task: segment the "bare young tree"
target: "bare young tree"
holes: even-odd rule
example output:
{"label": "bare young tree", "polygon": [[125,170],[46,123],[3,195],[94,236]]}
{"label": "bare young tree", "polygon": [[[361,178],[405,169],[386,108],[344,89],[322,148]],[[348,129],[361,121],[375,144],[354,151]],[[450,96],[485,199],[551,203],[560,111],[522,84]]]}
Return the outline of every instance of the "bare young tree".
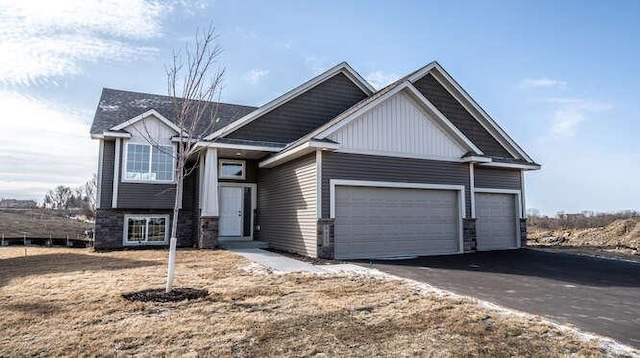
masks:
{"label": "bare young tree", "polygon": [[166,291],[170,292],[172,288],[174,275],[177,239],[177,227],[180,204],[182,199],[184,179],[194,168],[187,168],[187,162],[192,145],[198,140],[201,134],[209,132],[216,123],[217,109],[214,100],[219,99],[221,83],[224,73],[224,68],[220,67],[218,60],[222,50],[217,43],[214,26],[210,25],[206,28],[196,31],[195,40],[180,50],[174,50],[172,60],[166,68],[168,89],[168,94],[173,104],[175,124],[182,130],[174,155],[176,164],[175,171],[175,198],[171,228],[169,260],[166,287]]}

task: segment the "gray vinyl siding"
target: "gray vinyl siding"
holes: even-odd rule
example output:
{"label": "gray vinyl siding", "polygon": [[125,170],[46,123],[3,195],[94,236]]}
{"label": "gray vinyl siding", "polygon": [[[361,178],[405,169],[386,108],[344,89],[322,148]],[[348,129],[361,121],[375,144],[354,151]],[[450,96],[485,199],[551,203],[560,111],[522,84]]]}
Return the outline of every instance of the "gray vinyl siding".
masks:
{"label": "gray vinyl siding", "polygon": [[144,183],[122,182],[123,154],[124,145],[121,145],[120,162],[120,171],[118,189],[118,196],[117,207],[127,209],[127,208],[136,209],[171,209],[174,207],[175,193],[175,184],[162,184]]}
{"label": "gray vinyl siding", "polygon": [[256,235],[262,240],[268,240],[270,247],[285,251],[293,252],[313,257],[317,257],[317,223],[316,200],[316,166],[314,154],[289,162],[274,168],[259,170],[258,195],[258,223],[260,230]]}
{"label": "gray vinyl siding", "polygon": [[470,197],[469,164],[463,163],[403,158],[329,152],[324,152],[322,158],[322,217],[327,219],[330,215],[330,179],[400,182],[430,184],[465,185],[465,209],[467,217],[470,217]]}
{"label": "gray vinyl siding", "polygon": [[111,208],[112,204],[114,171],[115,153],[115,141],[106,141],[105,139],[103,148],[102,171],[102,181],[100,191],[100,208]]}
{"label": "gray vinyl siding", "polygon": [[415,87],[466,136],[482,151],[487,155],[498,157],[512,158],[512,156],[492,137],[455,98],[429,73],[414,83]]}
{"label": "gray vinyl siding", "polygon": [[474,170],[475,188],[482,188],[505,189],[521,190],[522,186],[521,179],[521,171],[512,169],[503,169],[491,168],[475,167]]}
{"label": "gray vinyl siding", "polygon": [[340,73],[293,99],[256,119],[252,122],[226,136],[228,138],[287,143],[292,142],[322,125],[366,97],[365,93],[343,74]]}
{"label": "gray vinyl siding", "polygon": [[[231,179],[224,179],[220,178],[218,182],[237,182],[256,183],[258,175],[258,160],[245,160],[245,180]],[[219,158],[219,160],[224,159],[235,160],[239,160],[236,158]]]}

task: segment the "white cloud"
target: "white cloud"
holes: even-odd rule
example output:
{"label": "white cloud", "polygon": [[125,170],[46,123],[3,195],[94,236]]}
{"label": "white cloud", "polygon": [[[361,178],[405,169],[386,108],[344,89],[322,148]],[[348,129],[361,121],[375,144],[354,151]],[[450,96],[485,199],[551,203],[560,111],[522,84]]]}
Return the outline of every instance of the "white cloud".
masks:
{"label": "white cloud", "polygon": [[256,69],[252,69],[245,74],[244,78],[248,83],[252,85],[256,85],[260,80],[269,74],[269,71],[267,70]]}
{"label": "white cloud", "polygon": [[567,82],[553,79],[546,77],[534,79],[527,78],[521,81],[519,86],[523,88],[563,88],[567,86]]}
{"label": "white cloud", "polygon": [[48,190],[57,185],[77,186],[89,180],[97,168],[97,146],[88,136],[89,129],[86,120],[92,116],[90,111],[77,111],[48,101],[21,95],[15,92],[0,91],[0,106],[4,113],[2,122],[3,138],[0,145],[0,196],[7,196],[38,199]]}
{"label": "white cloud", "polygon": [[94,113],[90,110],[79,110],[51,101],[26,95],[30,88],[48,82],[56,83],[58,79],[68,75],[82,73],[85,62],[140,60],[155,54],[157,50],[140,42],[162,36],[163,19],[179,6],[189,14],[190,9],[206,6],[206,1],[172,0],[66,0],[46,1],[24,0],[0,0],[0,84],[5,89],[0,91],[0,106],[3,110],[1,125],[3,138],[0,142],[0,197],[10,197],[40,199],[45,192],[56,185],[76,186],[85,183],[97,169],[97,144],[90,139],[87,121]]}
{"label": "white cloud", "polygon": [[389,73],[382,71],[374,71],[366,75],[365,78],[374,88],[378,89],[382,88],[396,80],[401,77],[395,73]]}
{"label": "white cloud", "polygon": [[552,104],[554,106],[551,124],[551,130],[553,134],[563,136],[573,136],[576,132],[577,126],[595,113],[608,110],[614,108],[611,104],[580,98],[548,98],[540,100],[540,102]]}
{"label": "white cloud", "polygon": [[151,0],[62,0],[45,2],[26,0],[22,1],[0,0],[0,62],[0,83],[29,85],[42,81],[46,81],[69,74],[81,73],[81,63],[85,61],[108,60],[127,60],[152,55],[156,49],[138,45],[134,40],[149,39],[161,35],[163,17],[172,10],[172,4]]}
{"label": "white cloud", "polygon": [[329,68],[327,64],[326,63],[326,59],[321,57],[310,55],[312,56],[309,56],[305,57],[305,66],[313,71],[314,74],[319,74],[323,72]]}

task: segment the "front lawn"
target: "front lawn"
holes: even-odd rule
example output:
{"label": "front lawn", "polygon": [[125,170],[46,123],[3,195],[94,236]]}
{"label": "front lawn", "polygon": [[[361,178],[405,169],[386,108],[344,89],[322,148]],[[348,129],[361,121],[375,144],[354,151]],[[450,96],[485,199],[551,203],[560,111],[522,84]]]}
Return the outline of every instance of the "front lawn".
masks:
{"label": "front lawn", "polygon": [[121,298],[123,293],[164,286],[167,251],[155,250],[97,253],[82,249],[64,249],[28,248],[20,247],[2,247],[0,253],[0,356],[122,355],[301,356],[403,356],[407,355],[464,356],[557,356],[562,355],[599,356],[603,353],[597,341],[584,342],[536,317],[507,314],[480,307],[473,300],[447,297],[431,293],[424,294],[399,281],[385,281],[368,277],[349,275],[273,274],[228,251],[178,250],[176,286],[207,289],[211,295],[202,299],[172,303],[152,303],[130,302]]}

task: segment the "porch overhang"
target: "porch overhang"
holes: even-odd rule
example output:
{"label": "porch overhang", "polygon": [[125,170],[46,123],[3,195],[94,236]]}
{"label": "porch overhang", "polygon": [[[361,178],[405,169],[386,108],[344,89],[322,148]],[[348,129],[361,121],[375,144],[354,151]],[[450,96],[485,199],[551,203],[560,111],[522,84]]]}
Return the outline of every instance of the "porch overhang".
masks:
{"label": "porch overhang", "polygon": [[332,151],[337,149],[341,146],[339,144],[331,141],[313,139],[293,147],[285,150],[275,155],[264,160],[259,163],[259,168],[271,168],[314,152],[318,149]]}

